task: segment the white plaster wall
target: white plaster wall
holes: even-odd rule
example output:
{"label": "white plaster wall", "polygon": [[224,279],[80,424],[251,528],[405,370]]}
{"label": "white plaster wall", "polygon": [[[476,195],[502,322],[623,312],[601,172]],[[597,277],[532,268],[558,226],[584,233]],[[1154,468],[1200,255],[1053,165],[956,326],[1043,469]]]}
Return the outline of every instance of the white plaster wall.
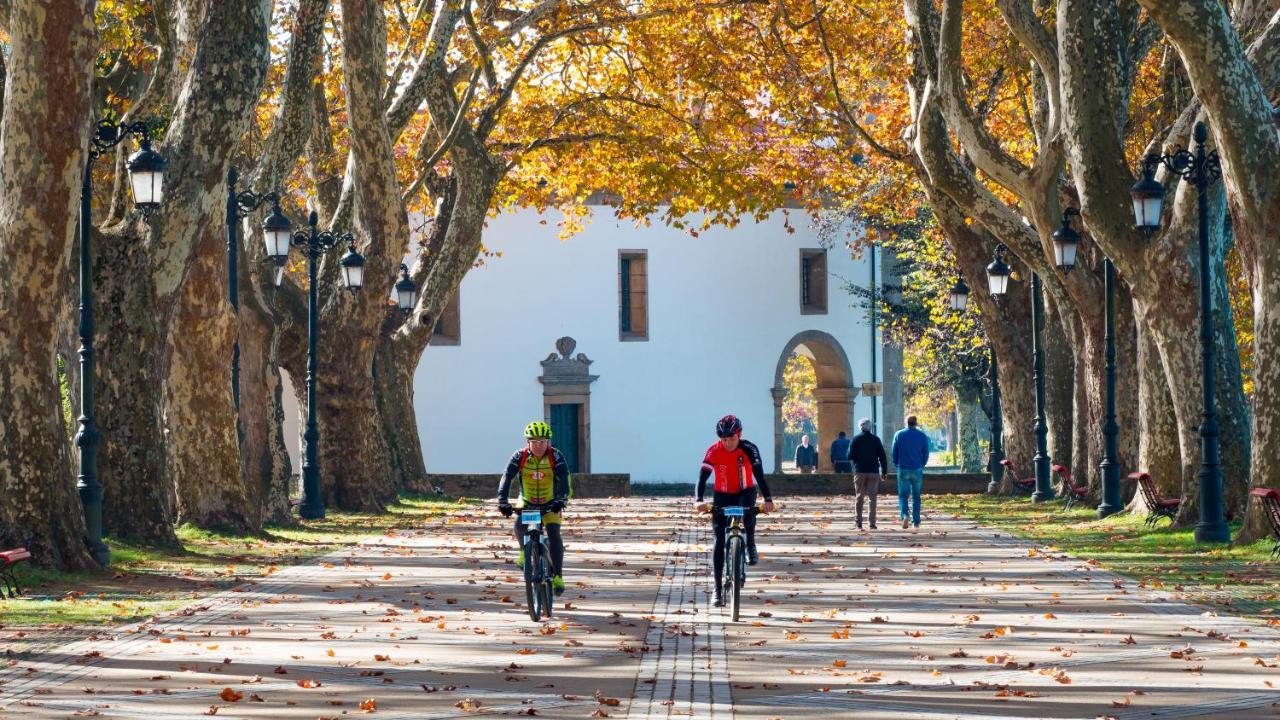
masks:
{"label": "white plaster wall", "polygon": [[[429,347],[415,374],[415,402],[427,469],[439,473],[500,472],[509,453],[521,444],[524,424],[543,415],[540,361],[554,351],[554,341],[565,334],[577,340],[577,350],[592,359],[591,373],[600,376],[591,389],[591,467],[594,472],[629,472],[635,481],[694,481],[705,448],[714,440],[714,422],[727,411],[740,415],[745,425],[744,436],[760,445],[767,470],[773,464],[773,409],[770,391],[781,350],[794,335],[805,330],[825,331],[839,340],[850,360],[854,386],[870,379],[870,334],[865,313],[843,289],[844,279],[865,285],[870,275],[865,259],[854,260],[841,243],[829,252],[828,315],[801,315],[799,300],[799,249],[821,246],[804,216],[791,213],[795,234],[786,233],[781,211],[760,225],[749,221],[731,229],[712,228],[696,238],[657,223],[645,229],[614,219],[609,208],[597,208],[585,231],[563,242],[557,238],[557,213],[541,216],[529,209],[492,218],[483,238],[486,248],[502,253],[469,272],[459,288],[461,345]],[[618,249],[648,250],[649,341],[621,342],[618,336]],[[854,417],[870,416],[869,399],[858,396]]]}

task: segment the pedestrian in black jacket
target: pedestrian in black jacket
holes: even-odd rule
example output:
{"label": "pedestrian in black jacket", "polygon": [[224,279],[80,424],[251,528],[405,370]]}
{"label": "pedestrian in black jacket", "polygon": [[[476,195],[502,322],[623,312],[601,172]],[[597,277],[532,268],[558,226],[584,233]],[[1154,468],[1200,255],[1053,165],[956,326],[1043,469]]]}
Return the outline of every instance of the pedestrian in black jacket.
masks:
{"label": "pedestrian in black jacket", "polygon": [[809,443],[809,434],[802,435],[801,444],[797,445],[795,453],[795,462],[800,473],[805,474],[813,473],[816,468],[818,460],[818,452],[817,447]]}
{"label": "pedestrian in black jacket", "polygon": [[855,474],[856,518],[858,530],[863,530],[863,509],[865,500],[870,497],[869,522],[871,529],[877,529],[877,500],[880,484],[887,473],[888,465],[886,454],[881,441],[872,431],[873,426],[869,419],[864,418],[860,422],[860,433],[851,441],[849,457]]}

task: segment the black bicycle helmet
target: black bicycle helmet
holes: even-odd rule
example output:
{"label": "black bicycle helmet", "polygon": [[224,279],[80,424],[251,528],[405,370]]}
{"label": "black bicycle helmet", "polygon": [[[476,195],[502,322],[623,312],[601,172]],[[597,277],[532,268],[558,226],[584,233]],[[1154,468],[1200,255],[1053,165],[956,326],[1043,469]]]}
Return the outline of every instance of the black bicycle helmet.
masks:
{"label": "black bicycle helmet", "polygon": [[716,425],[716,433],[719,438],[727,438],[741,433],[743,427],[741,422],[735,415],[729,414],[721,418]]}

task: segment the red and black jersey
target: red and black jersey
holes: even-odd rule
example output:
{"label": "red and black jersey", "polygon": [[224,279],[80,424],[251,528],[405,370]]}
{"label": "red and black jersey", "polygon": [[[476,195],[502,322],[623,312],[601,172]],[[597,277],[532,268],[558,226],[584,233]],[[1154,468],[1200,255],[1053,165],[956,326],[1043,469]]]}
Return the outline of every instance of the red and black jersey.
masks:
{"label": "red and black jersey", "polygon": [[757,446],[746,440],[740,440],[737,448],[732,451],[726,450],[722,441],[718,441],[707,449],[700,470],[697,492],[697,498],[700,502],[704,497],[706,480],[714,474],[714,492],[734,494],[759,486],[765,500],[769,501],[771,497],[764,475],[761,457]]}

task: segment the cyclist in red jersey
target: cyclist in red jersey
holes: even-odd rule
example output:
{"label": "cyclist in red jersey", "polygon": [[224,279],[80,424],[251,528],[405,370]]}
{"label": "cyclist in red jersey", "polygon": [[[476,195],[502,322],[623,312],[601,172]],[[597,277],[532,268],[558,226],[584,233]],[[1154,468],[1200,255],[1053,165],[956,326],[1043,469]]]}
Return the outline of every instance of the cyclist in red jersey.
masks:
{"label": "cyclist in red jersey", "polygon": [[[716,433],[720,439],[707,450],[700,470],[696,496],[697,510],[701,512],[727,506],[755,507],[757,487],[764,498],[764,512],[772,512],[774,507],[764,473],[760,454],[756,445],[741,438],[742,424],[736,416],[726,415],[717,422]],[[715,577],[714,606],[723,606],[721,586],[728,522],[722,514],[712,512],[715,541],[713,560]],[[743,519],[749,564],[755,565],[758,561],[755,539],[756,518],[754,513],[745,513]],[[704,501],[706,482],[714,474],[713,502],[709,505]]]}

